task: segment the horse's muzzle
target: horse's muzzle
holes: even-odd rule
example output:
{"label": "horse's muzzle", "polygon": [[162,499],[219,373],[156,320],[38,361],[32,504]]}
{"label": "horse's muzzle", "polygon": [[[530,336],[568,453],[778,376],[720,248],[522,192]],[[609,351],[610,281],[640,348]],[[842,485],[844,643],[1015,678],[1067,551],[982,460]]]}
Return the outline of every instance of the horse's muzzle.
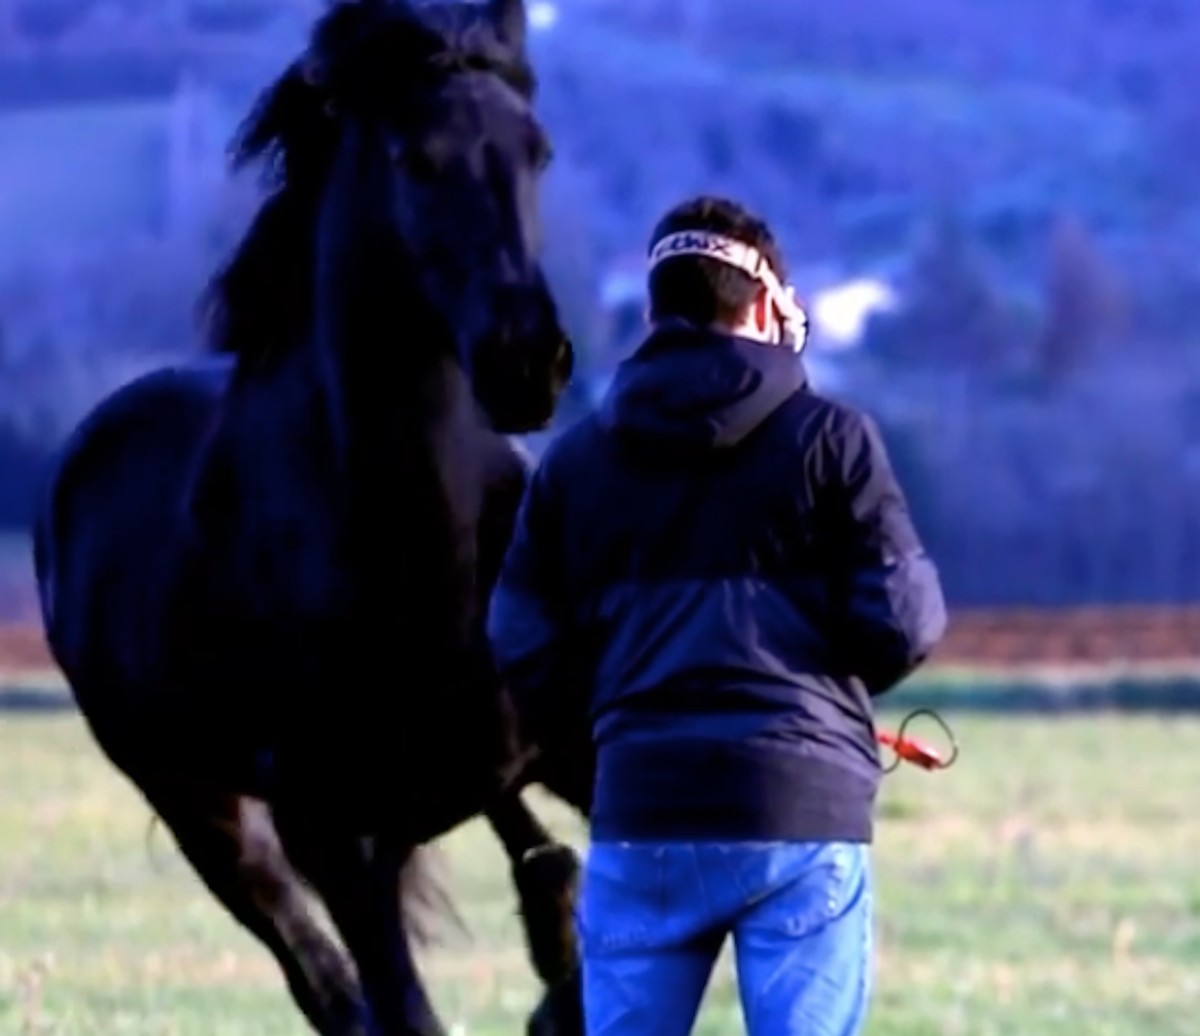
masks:
{"label": "horse's muzzle", "polygon": [[524,355],[517,357],[500,372],[490,377],[481,377],[476,371],[475,396],[495,430],[503,434],[523,434],[544,429],[553,419],[558,400],[569,383],[574,371],[574,348],[566,337],[559,339],[552,350],[542,350],[540,355]]}
{"label": "horse's muzzle", "polygon": [[507,293],[492,309],[494,321],[489,332],[472,352],[471,373],[475,396],[495,429],[504,434],[521,434],[542,429],[552,420],[559,398],[575,371],[575,349],[560,326],[552,298],[545,291],[519,291]]}
{"label": "horse's muzzle", "polygon": [[554,351],[550,366],[550,378],[556,385],[556,395],[564,389],[570,382],[575,370],[575,353],[573,344],[568,337],[563,337]]}

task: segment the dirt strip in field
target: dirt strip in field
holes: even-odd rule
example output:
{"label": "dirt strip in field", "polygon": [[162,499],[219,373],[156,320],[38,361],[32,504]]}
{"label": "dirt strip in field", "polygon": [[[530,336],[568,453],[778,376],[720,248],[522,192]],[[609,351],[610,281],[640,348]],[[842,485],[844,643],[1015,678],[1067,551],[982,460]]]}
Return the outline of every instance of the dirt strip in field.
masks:
{"label": "dirt strip in field", "polygon": [[[1028,610],[968,611],[955,613],[947,638],[937,652],[931,668],[948,670],[1023,671],[1032,669],[1115,670],[1126,673],[1178,675],[1182,672],[1200,674],[1200,608],[1146,608],[1098,608],[1046,611]],[[39,627],[30,621],[0,625],[0,678],[14,679],[54,671]]]}

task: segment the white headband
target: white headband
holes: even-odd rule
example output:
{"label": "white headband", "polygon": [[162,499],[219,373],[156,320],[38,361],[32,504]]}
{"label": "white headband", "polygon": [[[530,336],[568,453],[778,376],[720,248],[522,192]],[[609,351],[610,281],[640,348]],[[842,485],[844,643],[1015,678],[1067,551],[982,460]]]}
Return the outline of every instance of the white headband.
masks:
{"label": "white headband", "polygon": [[650,253],[650,270],[669,259],[684,255],[702,256],[713,259],[741,270],[763,285],[781,317],[786,333],[791,337],[793,350],[799,353],[806,343],[808,328],[808,318],[804,309],[796,302],[794,287],[782,285],[765,256],[752,246],[731,238],[703,231],[688,230],[669,235],[656,243]]}

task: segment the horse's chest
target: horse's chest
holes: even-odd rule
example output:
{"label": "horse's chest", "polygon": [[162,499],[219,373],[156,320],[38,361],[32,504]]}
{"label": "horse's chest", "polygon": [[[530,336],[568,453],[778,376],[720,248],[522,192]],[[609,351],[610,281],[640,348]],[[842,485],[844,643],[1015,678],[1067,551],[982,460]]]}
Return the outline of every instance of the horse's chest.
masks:
{"label": "horse's chest", "polygon": [[474,576],[475,515],[456,521],[444,487],[427,472],[372,484],[371,493],[346,493],[322,438],[310,432],[303,436],[281,423],[235,443],[232,426],[209,454],[203,484],[201,533],[182,597],[215,603],[215,624],[262,679],[285,671],[289,680],[320,679],[367,658],[374,667],[399,652],[409,659],[447,653],[475,619]]}

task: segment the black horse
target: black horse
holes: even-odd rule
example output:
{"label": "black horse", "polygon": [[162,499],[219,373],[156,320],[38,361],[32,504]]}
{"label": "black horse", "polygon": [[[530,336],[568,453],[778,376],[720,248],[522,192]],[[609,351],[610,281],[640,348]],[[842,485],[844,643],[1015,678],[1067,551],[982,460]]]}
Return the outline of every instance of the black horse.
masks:
{"label": "black horse", "polygon": [[[559,751],[560,767],[521,743],[487,654],[481,614],[509,538],[527,467],[505,436],[545,426],[571,373],[572,354],[538,262],[537,189],[550,146],[534,115],[521,0],[412,9],[404,3],[362,0],[334,5],[316,25],[305,53],[264,94],[238,138],[235,165],[265,159],[273,187],[240,245],[211,287],[210,328],[216,355],[137,379],[102,402],[71,436],[54,470],[35,530],[35,558],[47,638],[100,747],[147,799],[209,889],[278,959],[297,1004],[320,1034],[433,1034],[441,1031],[412,962],[413,900],[398,893],[422,846],[475,815],[486,813],[512,860],[533,964],[553,993],[530,1023],[547,1032],[580,1028],[570,912],[575,856],[554,843],[518,797],[521,786],[539,780],[587,812],[585,756]],[[323,899],[349,956],[312,920],[304,886]]]}

